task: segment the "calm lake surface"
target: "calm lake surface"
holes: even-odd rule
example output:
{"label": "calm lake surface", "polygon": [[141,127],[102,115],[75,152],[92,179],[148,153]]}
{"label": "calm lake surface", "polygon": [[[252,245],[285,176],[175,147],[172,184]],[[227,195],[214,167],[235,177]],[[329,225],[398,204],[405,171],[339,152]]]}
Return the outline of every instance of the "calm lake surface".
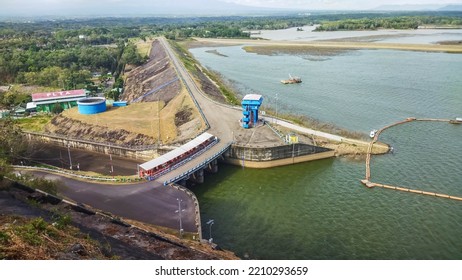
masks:
{"label": "calm lake surface", "polygon": [[[236,252],[239,257],[257,259],[462,259],[462,202],[383,189],[367,189],[358,181],[364,177],[365,163],[345,157],[264,170],[260,170],[221,165],[219,174],[206,176],[206,183],[192,188],[200,202],[202,220],[215,219],[212,231],[214,241],[222,247]],[[322,57],[314,56],[268,56],[246,53],[240,46],[191,49],[192,53],[205,67],[220,72],[228,79],[234,81],[242,93],[256,93],[264,95],[264,103],[280,110],[304,115],[335,124],[341,127],[366,133],[407,117],[451,118],[462,117],[462,55],[452,54],[378,50],[351,51],[340,55]],[[372,181],[458,196],[462,196],[462,126],[440,123],[413,122],[387,130],[381,135],[381,140],[394,146],[394,153],[372,158]],[[288,77],[288,73],[302,77],[303,84],[282,85],[279,81]],[[209,238],[209,228],[204,224],[204,238]],[[227,57],[207,52],[214,49]]]}

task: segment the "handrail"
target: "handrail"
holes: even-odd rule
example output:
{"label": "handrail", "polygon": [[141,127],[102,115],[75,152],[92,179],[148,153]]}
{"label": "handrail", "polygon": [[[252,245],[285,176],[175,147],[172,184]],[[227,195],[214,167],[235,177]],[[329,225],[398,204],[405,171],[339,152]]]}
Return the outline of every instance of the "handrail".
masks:
{"label": "handrail", "polygon": [[212,156],[203,161],[202,163],[195,167],[171,179],[164,181],[164,186],[165,186],[171,183],[176,182],[188,176],[193,173],[202,168],[206,165],[220,156],[231,146],[233,142],[229,142],[226,146]]}
{"label": "handrail", "polygon": [[17,165],[13,165],[12,168],[28,169],[41,171],[50,172],[68,175],[73,177],[77,177],[77,178],[90,180],[101,181],[112,181],[114,182],[119,180],[115,178],[99,177],[91,176],[76,174],[72,172],[65,171],[61,169],[55,169],[42,167],[28,166]]}
{"label": "handrail", "polygon": [[199,151],[187,158],[182,160],[176,164],[159,173],[152,176],[146,176],[147,180],[151,181],[156,179],[178,168],[183,165],[202,154],[213,146],[219,142],[219,139],[216,140],[210,143],[203,149]]}

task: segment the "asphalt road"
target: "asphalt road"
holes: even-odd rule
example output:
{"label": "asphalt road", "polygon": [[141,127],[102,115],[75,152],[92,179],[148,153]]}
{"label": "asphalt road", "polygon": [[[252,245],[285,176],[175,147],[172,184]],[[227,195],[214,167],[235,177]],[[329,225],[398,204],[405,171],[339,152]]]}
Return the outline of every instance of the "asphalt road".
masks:
{"label": "asphalt road", "polygon": [[80,203],[84,203],[102,211],[111,213],[115,215],[155,225],[163,226],[174,229],[179,227],[179,214],[175,212],[178,210],[178,199],[181,200],[182,214],[182,225],[184,230],[188,232],[197,232],[195,221],[195,208],[193,200],[184,192],[171,187],[162,186],[153,182],[146,182],[129,185],[118,185],[102,184],[85,182],[53,174],[36,171],[32,171],[31,173],[37,176],[60,182],[59,194]]}
{"label": "asphalt road", "polygon": [[[83,150],[63,147],[49,144],[40,144],[34,152],[31,158],[32,161],[44,163],[65,169],[70,169],[70,159],[72,162],[72,170],[78,170],[77,165],[78,165],[80,171],[90,171],[105,175],[124,176],[136,175],[137,171],[137,164],[143,163],[143,161],[125,158],[117,156],[112,156],[112,161],[109,155]],[[113,170],[113,175],[111,172]]]}

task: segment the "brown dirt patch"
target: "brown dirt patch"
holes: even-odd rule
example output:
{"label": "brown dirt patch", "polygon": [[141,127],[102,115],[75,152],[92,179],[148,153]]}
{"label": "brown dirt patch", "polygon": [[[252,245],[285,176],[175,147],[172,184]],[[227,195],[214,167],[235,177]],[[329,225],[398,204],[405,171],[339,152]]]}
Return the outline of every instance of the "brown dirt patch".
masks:
{"label": "brown dirt patch", "polygon": [[[167,54],[158,40],[153,40],[148,62],[134,69],[127,73],[127,77],[125,81],[125,85],[124,92],[120,99],[131,102],[141,97],[143,97],[136,102],[146,102],[162,100],[166,103],[170,102],[182,89],[182,86],[180,80],[173,81],[178,78],[178,77],[174,68],[169,59]],[[154,90],[156,91],[144,97],[142,96]],[[170,84],[165,85],[170,82]]]}
{"label": "brown dirt patch", "polygon": [[267,55],[271,56],[276,55],[287,55],[308,56],[306,55],[313,56],[331,56],[343,54],[353,50],[346,48],[344,49],[336,48],[318,47],[312,46],[248,46],[244,47],[245,51],[262,55]]}

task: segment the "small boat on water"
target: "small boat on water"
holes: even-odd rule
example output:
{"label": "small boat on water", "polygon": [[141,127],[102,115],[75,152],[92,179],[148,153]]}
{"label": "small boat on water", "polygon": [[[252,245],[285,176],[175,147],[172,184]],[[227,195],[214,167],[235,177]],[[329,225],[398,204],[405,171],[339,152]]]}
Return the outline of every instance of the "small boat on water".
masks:
{"label": "small boat on water", "polygon": [[281,80],[281,83],[286,84],[288,84],[301,83],[302,81],[300,77],[296,77],[296,76],[294,77],[289,74],[289,79],[285,80]]}
{"label": "small boat on water", "polygon": [[378,131],[379,130],[372,130],[370,133],[370,138],[374,138],[376,134]]}
{"label": "small boat on water", "polygon": [[458,118],[460,117],[453,119],[455,120],[450,120],[449,123],[454,124],[462,124],[462,118]]}

